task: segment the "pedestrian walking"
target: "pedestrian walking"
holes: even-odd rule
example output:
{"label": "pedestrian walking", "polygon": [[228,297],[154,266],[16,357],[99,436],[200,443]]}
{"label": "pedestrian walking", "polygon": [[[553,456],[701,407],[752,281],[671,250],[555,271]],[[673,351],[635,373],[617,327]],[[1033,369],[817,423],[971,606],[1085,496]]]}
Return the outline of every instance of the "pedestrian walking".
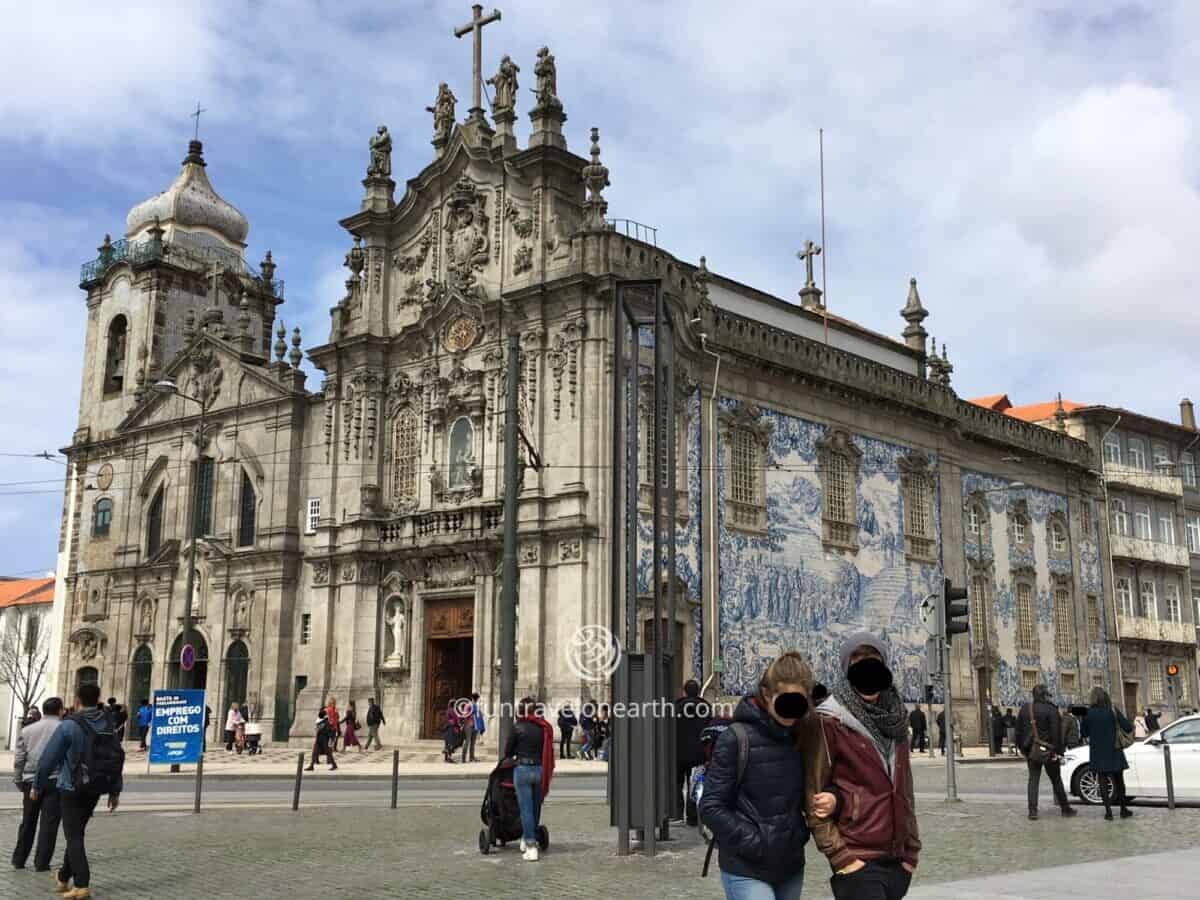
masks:
{"label": "pedestrian walking", "polygon": [[477,727],[482,723],[478,705],[479,694],[473,692],[470,696],[470,702],[463,704],[460,717],[462,726],[462,754],[461,759],[463,763],[476,762],[475,749],[477,734],[483,730]]}
{"label": "pedestrian walking", "polygon": [[1007,744],[1010,755],[1017,755],[1019,751],[1017,747],[1016,738],[1016,729],[1017,721],[1012,708],[1006,708],[1003,722],[1004,726],[1005,740]]}
{"label": "pedestrian walking", "polygon": [[921,850],[915,810],[905,707],[893,683],[887,644],[877,635],[864,631],[849,635],[842,644],[840,656],[842,677],[830,698],[818,708],[822,745],[811,756],[807,770],[809,796],[828,790],[838,798],[837,810],[830,816],[814,815],[809,822],[818,847],[826,856],[833,871],[831,885],[835,900],[899,900],[908,892]]}
{"label": "pedestrian walking", "polygon": [[236,732],[239,726],[244,724],[244,721],[239,704],[235,702],[230,705],[225,722],[224,730],[225,746],[226,752],[233,752],[236,740]]}
{"label": "pedestrian walking", "polygon": [[699,683],[692,678],[685,683],[683,696],[675,700],[674,711],[676,730],[676,791],[684,797],[684,818],[691,827],[697,825],[697,809],[688,789],[689,780],[692,769],[705,761],[704,749],[701,740],[701,733],[711,722],[712,714],[711,707],[701,695]]}
{"label": "pedestrian walking", "polygon": [[998,706],[993,705],[990,712],[991,748],[993,755],[1001,755],[1006,729],[1003,716]]}
{"label": "pedestrian walking", "polygon": [[83,684],[77,689],[73,713],[58,726],[41,755],[30,796],[35,803],[49,790],[56,771],[57,783],[66,848],[63,864],[55,878],[55,889],[69,900],[90,899],[90,868],[85,845],[85,832],[100,798],[108,795],[108,809],[116,811],[123,784],[124,752],[117,738],[114,724],[108,712],[99,706],[100,690],[97,684]]}
{"label": "pedestrian walking", "polygon": [[1038,817],[1039,787],[1043,769],[1051,783],[1054,796],[1063,816],[1074,816],[1077,812],[1070,806],[1061,775],[1062,755],[1065,751],[1062,722],[1058,709],[1051,700],[1047,686],[1039,684],[1033,688],[1031,701],[1020,708],[1017,718],[1017,744],[1027,761],[1028,777],[1027,786],[1028,818],[1035,821]]}
{"label": "pedestrian walking", "polygon": [[608,704],[601,704],[594,725],[593,748],[594,755],[602,761],[607,761],[609,757],[611,740],[611,724]]}
{"label": "pedestrian walking", "polygon": [[460,737],[462,732],[461,721],[455,708],[456,700],[450,700],[445,711],[443,723],[443,737],[444,741],[443,754],[445,763],[455,763],[453,755],[459,745]]}
{"label": "pedestrian walking", "polygon": [[144,752],[147,748],[147,739],[153,716],[153,708],[150,704],[148,699],[143,698],[136,712],[136,721],[139,734],[139,749]]}
{"label": "pedestrian walking", "polygon": [[[814,677],[808,662],[793,650],[772,661],[760,678],[756,692],[741,698],[733,714],[733,724],[718,736],[705,772],[704,790],[699,807],[699,817],[713,834],[709,852],[716,848],[726,900],[798,900],[804,878],[804,849],[810,836],[805,817],[806,777],[806,751],[819,746],[819,729],[810,713]],[[833,795],[823,791],[809,798],[815,814],[832,814],[836,802]],[[806,719],[811,727],[801,730]]]}
{"label": "pedestrian walking", "polygon": [[109,713],[114,725],[118,739],[123,744],[126,738],[127,724],[129,716],[123,705],[118,703],[115,697],[111,697],[107,699],[106,711]]}
{"label": "pedestrian walking", "polygon": [[565,702],[558,715],[557,722],[560,734],[559,759],[572,759],[571,746],[572,736],[575,729],[578,725],[578,720],[569,702]]}
{"label": "pedestrian walking", "polygon": [[517,719],[508,736],[503,758],[515,760],[513,778],[522,824],[521,850],[525,861],[537,861],[539,857],[538,832],[542,807],[549,790],[555,764],[553,727],[543,718],[534,698],[526,697],[519,702]]}
{"label": "pedestrian walking", "polygon": [[[1081,729],[1083,738],[1087,740],[1089,747],[1089,765],[1099,777],[1100,793],[1105,810],[1105,820],[1113,821],[1112,802],[1116,802],[1119,807],[1121,818],[1130,818],[1134,813],[1129,809],[1123,772],[1129,767],[1122,747],[1127,746],[1134,730],[1133,725],[1121,712],[1114,707],[1108,694],[1103,688],[1097,686],[1090,693],[1088,710]],[[1123,736],[1126,743],[1120,742]]]}
{"label": "pedestrian walking", "polygon": [[1145,726],[1147,732],[1147,736],[1152,735],[1160,729],[1160,718],[1152,709],[1148,707],[1145,712],[1144,716]]}
{"label": "pedestrian walking", "polygon": [[305,771],[313,771],[318,760],[322,755],[327,759],[329,771],[335,771],[338,767],[333,755],[332,745],[337,733],[337,725],[330,722],[327,710],[323,708],[318,713],[315,729],[315,738],[311,761]]}
{"label": "pedestrian walking", "polygon": [[909,727],[911,734],[910,750],[920,752],[927,749],[927,719],[925,713],[917,703],[909,714]]}
{"label": "pedestrian walking", "polygon": [[361,755],[365,751],[357,737],[357,732],[362,727],[358,720],[355,701],[351,700],[347,705],[346,713],[340,724],[343,726],[343,751],[347,751],[351,746],[358,747]]}
{"label": "pedestrian walking", "polygon": [[325,707],[326,717],[333,731],[333,735],[330,746],[331,752],[337,752],[337,746],[340,736],[340,731],[338,725],[340,720],[336,703],[336,698],[331,694]]}
{"label": "pedestrian walking", "polygon": [[946,750],[946,738],[945,715],[944,710],[938,712],[935,720],[938,728],[938,748],[944,757]]}
{"label": "pedestrian walking", "polygon": [[60,725],[64,709],[61,698],[53,697],[43,702],[41,719],[23,726],[16,740],[14,760],[14,782],[23,795],[22,817],[11,862],[15,869],[23,869],[36,842],[34,857],[34,871],[49,872],[61,819],[60,795],[57,788],[58,770],[52,771],[42,792],[33,799],[34,784],[41,756]]}
{"label": "pedestrian walking", "polygon": [[379,734],[379,728],[386,723],[382,710],[373,697],[368,699],[368,707],[366,715],[366,723],[368,731],[368,736],[365,749],[370,751],[373,741],[377,749],[383,749]]}

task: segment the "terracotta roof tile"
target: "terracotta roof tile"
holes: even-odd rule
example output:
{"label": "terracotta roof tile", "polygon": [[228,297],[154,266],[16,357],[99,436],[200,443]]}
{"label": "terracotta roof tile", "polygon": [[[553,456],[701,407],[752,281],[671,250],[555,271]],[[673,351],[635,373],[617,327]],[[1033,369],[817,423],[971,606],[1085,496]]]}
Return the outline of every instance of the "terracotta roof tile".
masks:
{"label": "terracotta roof tile", "polygon": [[51,577],[31,579],[0,579],[0,608],[22,605],[28,605],[44,603],[51,603],[53,599],[55,578]]}
{"label": "terracotta roof tile", "polygon": [[[1006,410],[1006,415],[1031,423],[1035,423],[1053,419],[1057,405],[1057,400],[1012,407]],[[1089,405],[1067,400],[1062,400],[1064,411],[1069,413],[1075,410]]]}
{"label": "terracotta roof tile", "polygon": [[972,404],[998,412],[1004,412],[1013,407],[1007,395],[1002,393],[968,400]]}

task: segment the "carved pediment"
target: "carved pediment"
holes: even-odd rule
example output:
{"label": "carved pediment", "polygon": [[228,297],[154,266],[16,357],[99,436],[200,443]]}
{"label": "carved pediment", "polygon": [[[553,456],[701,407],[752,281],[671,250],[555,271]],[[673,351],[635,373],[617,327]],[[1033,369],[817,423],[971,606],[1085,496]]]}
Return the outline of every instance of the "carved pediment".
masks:
{"label": "carved pediment", "polygon": [[751,433],[763,447],[768,446],[771,435],[774,429],[774,424],[770,421],[762,421],[762,410],[753,404],[740,402],[732,407],[723,409],[719,413],[718,418],[721,429],[726,435],[737,429],[744,429]]}

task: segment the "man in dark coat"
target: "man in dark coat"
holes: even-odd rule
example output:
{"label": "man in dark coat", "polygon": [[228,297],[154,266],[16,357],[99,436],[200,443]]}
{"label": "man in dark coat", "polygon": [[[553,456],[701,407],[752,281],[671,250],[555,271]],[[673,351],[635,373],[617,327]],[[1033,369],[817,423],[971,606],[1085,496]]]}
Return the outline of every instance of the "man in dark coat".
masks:
{"label": "man in dark coat", "polygon": [[[1063,816],[1074,816],[1077,812],[1070,806],[1061,775],[1061,757],[1065,750],[1062,724],[1058,709],[1052,702],[1046,685],[1037,685],[1033,690],[1031,703],[1022,706],[1017,717],[1017,745],[1027,760],[1028,774],[1028,818],[1035,821],[1038,817],[1039,784],[1043,767],[1051,783],[1056,801],[1060,807]],[[1037,742],[1050,746],[1052,753],[1048,759],[1036,761],[1030,757],[1035,741],[1035,733]]]}
{"label": "man in dark coat", "polygon": [[1144,719],[1148,735],[1152,734],[1159,730],[1160,726],[1160,721],[1158,715],[1153,712],[1151,708],[1147,708],[1144,717]]}
{"label": "man in dark coat", "polygon": [[917,704],[909,714],[909,725],[911,733],[910,751],[924,751],[927,747],[927,721],[924,711]]}
{"label": "man in dark coat", "polygon": [[[681,793],[685,791],[692,768],[704,762],[704,753],[700,735],[712,720],[711,707],[700,694],[700,686],[696,680],[688,680],[684,686],[684,696],[675,701],[677,788]],[[697,815],[696,809],[689,792],[685,806],[685,814],[688,824],[696,825]]]}
{"label": "man in dark coat", "polygon": [[990,720],[992,752],[995,756],[1001,754],[1005,730],[1004,718],[998,706],[993,705],[991,709]]}
{"label": "man in dark coat", "polygon": [[946,732],[945,727],[945,716],[944,711],[939,711],[935,719],[938,729],[938,748],[944,757],[945,753]]}

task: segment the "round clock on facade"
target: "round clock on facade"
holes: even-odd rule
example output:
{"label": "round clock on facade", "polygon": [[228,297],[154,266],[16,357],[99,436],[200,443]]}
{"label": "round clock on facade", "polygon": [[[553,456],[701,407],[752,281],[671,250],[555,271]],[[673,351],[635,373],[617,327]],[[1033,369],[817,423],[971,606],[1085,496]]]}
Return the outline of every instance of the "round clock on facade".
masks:
{"label": "round clock on facade", "polygon": [[468,316],[462,316],[450,322],[445,332],[445,344],[447,349],[452,352],[461,352],[473,345],[479,334],[479,323],[474,319]]}
{"label": "round clock on facade", "polygon": [[99,469],[96,477],[97,487],[102,491],[108,490],[112,483],[114,470],[111,464],[105,463]]}

